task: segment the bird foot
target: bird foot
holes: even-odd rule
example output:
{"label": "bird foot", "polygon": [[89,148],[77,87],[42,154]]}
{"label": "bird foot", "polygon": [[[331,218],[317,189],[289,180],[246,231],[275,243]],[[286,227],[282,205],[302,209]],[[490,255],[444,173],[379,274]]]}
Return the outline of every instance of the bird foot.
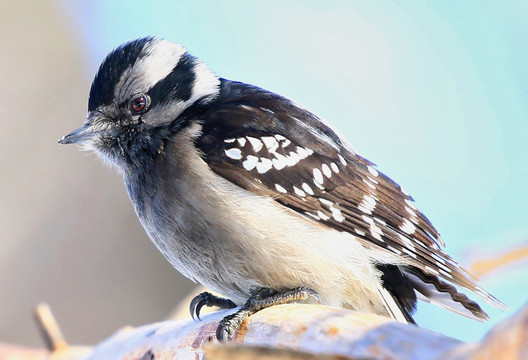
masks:
{"label": "bird foot", "polygon": [[245,319],[251,315],[265,308],[277,305],[288,303],[294,301],[303,301],[312,296],[319,303],[321,303],[321,298],[317,292],[307,287],[299,287],[281,292],[267,288],[261,288],[253,292],[253,293],[242,308],[233,314],[227,316],[222,319],[219,324],[216,331],[216,336],[219,341],[226,341],[232,337],[236,330],[238,330]]}
{"label": "bird foot", "polygon": [[200,312],[203,306],[212,307],[218,307],[224,309],[230,309],[236,307],[236,306],[231,300],[224,298],[219,297],[208,292],[203,292],[193,298],[190,304],[190,312],[193,319],[196,320],[195,315],[198,320],[200,320]]}

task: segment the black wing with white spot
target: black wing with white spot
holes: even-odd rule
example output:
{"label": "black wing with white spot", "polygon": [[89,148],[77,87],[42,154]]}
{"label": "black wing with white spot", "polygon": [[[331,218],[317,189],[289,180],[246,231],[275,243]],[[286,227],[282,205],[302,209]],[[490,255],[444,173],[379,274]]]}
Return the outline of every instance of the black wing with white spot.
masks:
{"label": "black wing with white spot", "polygon": [[[213,171],[241,187],[264,196],[270,196],[278,202],[304,216],[340,231],[345,231],[354,235],[367,246],[374,246],[406,258],[412,271],[418,272],[424,276],[414,275],[416,281],[433,276],[437,276],[469,289],[494,302],[494,298],[478,286],[466,271],[441,249],[444,245],[437,231],[429,221],[413,204],[413,199],[389,178],[375,169],[372,163],[358,155],[345,144],[336,133],[310,112],[279,96],[261,89],[240,83],[224,82],[219,107],[202,115],[202,135],[197,141],[197,145],[204,154],[206,161]],[[466,298],[473,310],[468,315],[482,318],[486,315],[475,303]],[[456,297],[456,289],[452,288],[445,291]]]}

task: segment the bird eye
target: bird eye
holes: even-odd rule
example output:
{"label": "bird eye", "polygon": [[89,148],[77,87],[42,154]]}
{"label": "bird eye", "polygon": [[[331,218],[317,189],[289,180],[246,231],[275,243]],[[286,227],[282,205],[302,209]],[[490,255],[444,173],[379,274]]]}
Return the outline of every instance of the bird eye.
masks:
{"label": "bird eye", "polygon": [[133,97],[129,104],[129,106],[130,110],[134,113],[140,113],[144,111],[148,108],[149,104],[149,100],[147,96],[145,95],[138,95],[138,96]]}

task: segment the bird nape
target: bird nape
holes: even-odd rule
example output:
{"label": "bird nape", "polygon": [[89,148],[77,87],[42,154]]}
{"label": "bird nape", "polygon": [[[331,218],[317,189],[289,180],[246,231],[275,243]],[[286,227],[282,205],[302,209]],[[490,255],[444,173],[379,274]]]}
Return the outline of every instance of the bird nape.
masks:
{"label": "bird nape", "polygon": [[189,307],[194,318],[203,306],[241,307],[237,312],[223,319],[218,327],[217,338],[229,338],[246,317],[265,307],[292,301],[312,301],[389,316],[401,322],[412,323],[417,299],[433,303],[476,320],[487,320],[487,315],[478,304],[458,290],[465,288],[497,307],[504,305],[480,287],[468,273],[443,250],[444,245],[437,230],[415,206],[412,198],[370,162],[359,155],[326,123],[316,115],[288,99],[255,86],[220,78],[180,45],[155,37],[147,37],[123,44],[109,54],[100,67],[91,87],[87,118],[83,126],[59,140],[63,144],[80,143],[120,171],[137,214],[149,237],[172,265],[185,276],[226,297],[222,298],[206,293],[196,297]]}

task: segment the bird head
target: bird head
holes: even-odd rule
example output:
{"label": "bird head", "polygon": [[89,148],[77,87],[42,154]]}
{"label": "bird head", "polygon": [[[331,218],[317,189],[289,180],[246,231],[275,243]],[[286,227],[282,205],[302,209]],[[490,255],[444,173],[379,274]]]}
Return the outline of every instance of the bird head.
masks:
{"label": "bird head", "polygon": [[105,161],[120,168],[132,164],[158,150],[158,135],[179,119],[181,114],[198,101],[203,103],[212,100],[219,93],[220,79],[196,58],[189,54],[183,46],[155,37],[146,37],[123,44],[111,52],[101,64],[92,84],[89,97],[87,118],[82,126],[59,140],[61,144],[81,144],[86,148],[95,152]]}

